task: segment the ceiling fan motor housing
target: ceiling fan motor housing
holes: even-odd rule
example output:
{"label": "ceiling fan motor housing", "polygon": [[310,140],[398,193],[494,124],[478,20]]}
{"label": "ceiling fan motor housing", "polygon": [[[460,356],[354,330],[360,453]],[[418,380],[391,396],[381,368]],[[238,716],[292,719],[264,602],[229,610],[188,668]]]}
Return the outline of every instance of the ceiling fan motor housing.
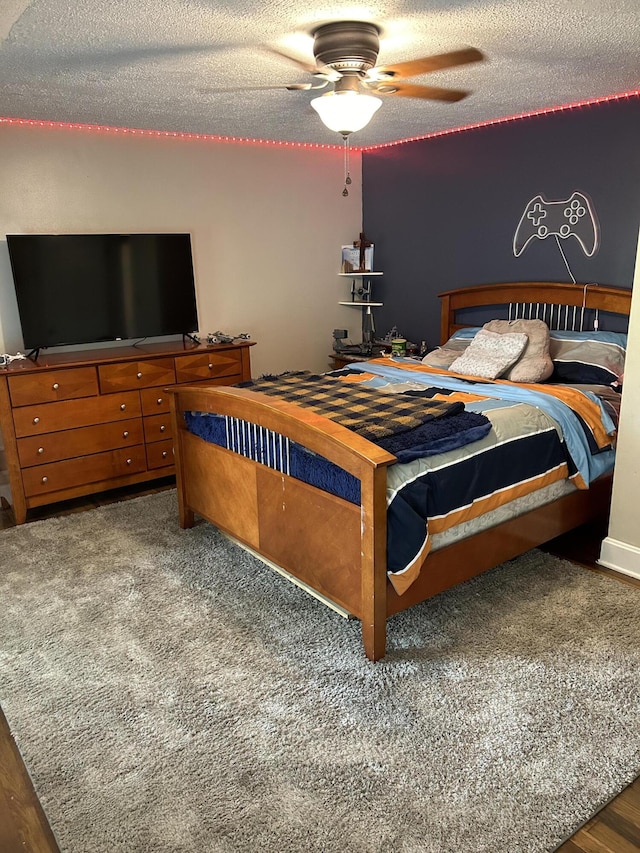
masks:
{"label": "ceiling fan motor housing", "polygon": [[314,32],[314,55],[319,68],[329,68],[344,73],[355,73],[362,75],[375,66],[379,51],[379,29],[373,24],[366,22],[333,22],[318,27]]}

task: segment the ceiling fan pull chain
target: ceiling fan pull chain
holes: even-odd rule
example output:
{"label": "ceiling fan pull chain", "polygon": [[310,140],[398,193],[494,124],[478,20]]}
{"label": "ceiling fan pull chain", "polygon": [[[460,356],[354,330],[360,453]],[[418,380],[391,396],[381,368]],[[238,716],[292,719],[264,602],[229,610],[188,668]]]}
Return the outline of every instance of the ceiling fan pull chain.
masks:
{"label": "ceiling fan pull chain", "polygon": [[348,134],[343,134],[344,146],[344,159],[345,181],[345,185],[342,194],[346,198],[349,194],[347,187],[352,183],[349,170],[349,138]]}

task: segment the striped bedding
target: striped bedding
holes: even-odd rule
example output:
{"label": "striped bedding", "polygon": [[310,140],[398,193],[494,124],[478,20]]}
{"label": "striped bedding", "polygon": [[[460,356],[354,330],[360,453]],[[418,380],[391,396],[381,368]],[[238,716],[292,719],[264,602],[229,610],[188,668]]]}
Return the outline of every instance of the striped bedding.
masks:
{"label": "striped bedding", "polygon": [[[441,452],[396,463],[387,470],[387,566],[389,578],[398,593],[404,592],[416,578],[424,558],[432,546],[432,537],[522,499],[569,480],[578,488],[587,488],[593,480],[613,467],[616,420],[614,407],[599,398],[597,385],[586,388],[542,384],[525,386],[503,380],[476,381],[406,359],[381,359],[353,364],[332,376],[386,393],[415,394],[435,400],[464,403],[465,411],[485,415],[491,427],[476,438]],[[213,441],[353,501],[359,503],[359,483],[326,461],[279,437],[253,431],[256,427],[194,412],[186,418],[188,428],[205,439]]]}

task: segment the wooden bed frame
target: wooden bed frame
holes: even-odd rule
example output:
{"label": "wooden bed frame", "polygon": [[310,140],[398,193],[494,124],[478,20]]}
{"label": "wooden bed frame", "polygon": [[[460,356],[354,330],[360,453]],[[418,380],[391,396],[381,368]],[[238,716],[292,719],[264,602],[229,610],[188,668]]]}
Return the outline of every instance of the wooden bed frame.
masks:
{"label": "wooden bed frame", "polygon": [[[576,491],[546,505],[428,554],[418,579],[400,597],[386,576],[386,470],[396,457],[329,419],[284,401],[241,388],[206,387],[196,386],[171,388],[180,526],[192,527],[196,513],[362,621],[363,647],[368,658],[375,661],[385,655],[387,618],[588,521],[607,515],[610,498],[612,475],[599,479],[587,490]],[[279,433],[323,456],[358,478],[362,486],[360,507],[197,437],[185,429],[184,411],[213,412],[242,419]],[[442,343],[458,328],[455,311],[471,306],[545,302],[591,308],[629,315],[631,290],[544,282],[485,285],[442,293]]]}

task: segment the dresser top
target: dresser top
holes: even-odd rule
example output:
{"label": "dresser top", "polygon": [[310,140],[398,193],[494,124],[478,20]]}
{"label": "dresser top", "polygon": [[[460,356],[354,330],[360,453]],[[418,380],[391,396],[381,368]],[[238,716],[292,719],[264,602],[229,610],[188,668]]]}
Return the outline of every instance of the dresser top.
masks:
{"label": "dresser top", "polygon": [[74,367],[151,358],[161,356],[171,356],[190,355],[207,352],[221,352],[255,345],[256,341],[246,340],[240,340],[230,343],[210,344],[198,344],[191,341],[173,341],[115,347],[92,348],[88,350],[44,353],[41,351],[37,359],[29,358],[15,360],[5,367],[0,369],[0,376],[31,373],[58,367]]}

